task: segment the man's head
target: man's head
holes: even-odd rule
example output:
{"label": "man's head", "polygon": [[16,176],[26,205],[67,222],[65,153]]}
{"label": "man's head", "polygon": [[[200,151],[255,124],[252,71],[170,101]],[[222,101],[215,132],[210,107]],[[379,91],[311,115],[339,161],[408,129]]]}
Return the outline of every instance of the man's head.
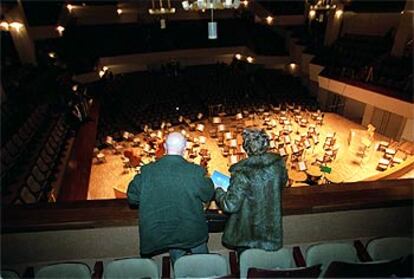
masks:
{"label": "man's head", "polygon": [[243,147],[246,152],[249,156],[259,155],[264,154],[267,150],[269,146],[269,138],[267,134],[262,130],[256,129],[244,129],[242,136],[243,136]]}
{"label": "man's head", "polygon": [[167,136],[166,142],[164,146],[167,151],[168,156],[169,155],[183,155],[186,147],[186,140],[184,136],[180,133],[176,132],[173,132]]}

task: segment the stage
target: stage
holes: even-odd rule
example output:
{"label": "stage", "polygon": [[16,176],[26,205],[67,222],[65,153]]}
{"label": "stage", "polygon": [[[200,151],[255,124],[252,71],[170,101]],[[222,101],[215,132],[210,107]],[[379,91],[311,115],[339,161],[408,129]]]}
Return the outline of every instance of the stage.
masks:
{"label": "stage", "polygon": [[[140,166],[132,166],[125,156],[125,151],[135,154],[141,159],[141,165],[155,160],[155,151],[145,142],[150,138],[159,140],[169,131],[175,131],[184,132],[192,143],[185,155],[189,161],[199,164],[202,158],[199,151],[206,148],[209,152],[208,171],[209,175],[215,170],[228,174],[228,169],[231,164],[229,160],[238,160],[244,157],[243,151],[240,147],[241,141],[241,130],[247,126],[263,128],[274,138],[274,148],[272,152],[279,153],[281,145],[285,147],[287,152],[285,159],[289,173],[290,185],[294,187],[309,184],[310,180],[315,181],[313,187],[330,182],[334,183],[353,182],[379,179],[385,173],[392,173],[402,165],[409,163],[411,171],[405,171],[402,177],[407,178],[414,178],[412,168],[414,157],[407,152],[403,152],[399,143],[376,133],[370,134],[365,127],[332,113],[324,113],[322,125],[317,125],[317,120],[312,118],[310,113],[301,112],[295,115],[292,109],[285,115],[287,120],[281,121],[280,113],[259,111],[255,114],[245,114],[242,118],[234,116],[220,116],[220,123],[212,123],[214,118],[191,122],[185,119],[177,126],[165,127],[162,136],[158,130],[144,132],[135,136],[127,135],[125,140],[111,143],[104,149],[95,151],[92,165],[87,199],[91,200],[102,199],[111,199],[124,196],[129,182],[139,170]],[[387,150],[395,151],[386,170],[379,170],[378,166],[385,155],[385,149],[379,152],[378,147],[385,142],[389,143]],[[322,161],[322,165],[330,168],[330,173],[320,173],[321,161],[327,153],[333,150],[336,154],[330,162]],[[301,139],[308,138],[309,127],[316,127],[318,145],[310,135],[307,143],[302,145]],[[304,148],[297,160],[292,157],[296,147],[295,141]],[[306,116],[308,123],[302,125],[295,117],[299,115]],[[331,148],[327,148],[326,141],[333,136],[335,140]],[[414,143],[404,143],[404,150],[414,149]],[[280,131],[289,126],[291,131],[281,136]],[[285,135],[290,137],[290,144],[286,143]],[[200,136],[205,137],[205,143],[200,142]],[[231,145],[237,142],[237,148]],[[196,125],[201,123],[204,127]]]}

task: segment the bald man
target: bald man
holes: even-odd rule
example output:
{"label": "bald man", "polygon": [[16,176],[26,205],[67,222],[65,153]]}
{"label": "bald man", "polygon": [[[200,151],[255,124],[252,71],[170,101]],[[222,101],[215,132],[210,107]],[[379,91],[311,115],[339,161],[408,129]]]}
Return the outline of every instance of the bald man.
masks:
{"label": "bald man", "polygon": [[168,154],[155,162],[141,167],[141,174],[135,176],[128,186],[128,200],[130,204],[139,206],[139,222],[140,252],[143,257],[150,256],[169,251],[173,264],[180,257],[188,253],[208,253],[207,243],[208,237],[208,229],[203,207],[203,203],[209,202],[214,194],[214,187],[211,179],[207,177],[204,169],[198,165],[187,162],[183,157],[186,146],[186,140],[182,134],[175,132],[168,135],[164,146]]}

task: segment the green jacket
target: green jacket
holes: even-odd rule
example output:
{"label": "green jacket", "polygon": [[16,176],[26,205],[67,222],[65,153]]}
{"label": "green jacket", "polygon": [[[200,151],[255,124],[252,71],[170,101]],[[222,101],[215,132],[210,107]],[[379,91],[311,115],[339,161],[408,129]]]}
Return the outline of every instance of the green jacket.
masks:
{"label": "green jacket", "polygon": [[281,190],[286,185],[287,179],[287,173],[284,161],[280,156],[272,153],[267,153],[257,156],[252,156],[233,165],[230,169],[231,174],[230,185],[226,193],[220,187],[216,191],[216,201],[221,209],[222,208],[224,212],[231,213],[226,224],[222,240],[224,244],[234,248],[237,247],[248,247],[274,251],[282,247],[283,234],[282,227],[281,200]]}
{"label": "green jacket", "polygon": [[211,179],[206,177],[204,169],[197,165],[187,162],[183,157],[176,155],[166,155],[156,162],[143,166],[140,175],[136,175],[129,185],[128,190],[128,200],[130,204],[139,205],[139,223],[140,245],[141,254],[152,254],[170,248],[188,249],[207,241],[208,237],[208,228],[202,203],[210,201],[214,193],[214,187]]}

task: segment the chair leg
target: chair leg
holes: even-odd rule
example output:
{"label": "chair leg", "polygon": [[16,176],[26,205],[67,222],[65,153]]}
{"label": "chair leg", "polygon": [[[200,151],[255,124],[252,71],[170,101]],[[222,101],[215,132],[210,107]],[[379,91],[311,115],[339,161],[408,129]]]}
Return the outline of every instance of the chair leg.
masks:
{"label": "chair leg", "polygon": [[171,278],[170,267],[170,258],[169,256],[166,256],[162,257],[162,271],[161,278],[166,279],[167,279]]}

